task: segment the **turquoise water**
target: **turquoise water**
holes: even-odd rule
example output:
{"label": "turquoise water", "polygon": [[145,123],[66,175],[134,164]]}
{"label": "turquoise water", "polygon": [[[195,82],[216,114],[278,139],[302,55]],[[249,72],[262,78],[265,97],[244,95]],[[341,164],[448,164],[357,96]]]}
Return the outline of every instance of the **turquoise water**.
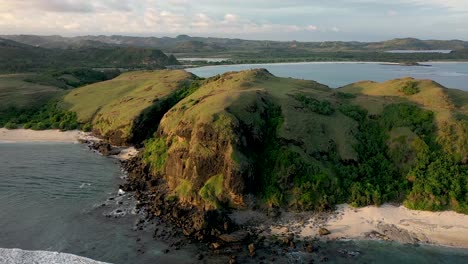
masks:
{"label": "turquoise water", "polygon": [[[27,250],[41,250],[65,252],[113,263],[190,263],[193,254],[183,250],[165,255],[161,252],[169,246],[152,238],[153,226],[145,231],[134,231],[133,227],[138,218],[133,209],[135,202],[129,195],[117,196],[118,186],[122,181],[122,173],[115,160],[100,156],[80,144],[18,143],[0,143],[0,248],[19,248]],[[125,217],[109,218],[105,216],[118,209],[128,213]],[[108,200],[109,196],[116,199]]]}
{"label": "turquoise water", "polygon": [[266,68],[274,75],[282,77],[290,77],[302,79],[313,80],[329,86],[333,88],[337,88],[355,82],[365,80],[377,81],[379,82],[409,76],[420,79],[431,79],[449,88],[454,88],[468,91],[468,63],[424,63],[432,66],[431,67],[415,66],[386,65],[377,63],[293,63],[291,64],[259,64],[231,65],[211,66],[188,69],[191,72],[201,77],[209,77],[229,71],[236,71],[255,68]]}
{"label": "turquoise water", "polygon": [[[194,263],[195,248],[190,246],[166,255],[161,252],[169,246],[162,242],[153,240],[152,235],[155,225],[143,231],[134,231],[133,226],[138,217],[131,212],[134,202],[128,194],[121,197],[116,196],[117,187],[122,181],[122,173],[114,160],[100,156],[90,151],[83,145],[74,144],[24,143],[0,144],[0,248],[19,248],[29,250],[41,250],[65,252],[113,263]],[[320,254],[329,257],[328,263],[448,263],[468,263],[468,250],[439,247],[404,245],[396,243],[365,241],[357,241],[320,243]],[[117,209],[130,212],[125,217],[109,218],[104,216]],[[227,263],[227,256],[216,257],[210,258],[208,263]],[[339,252],[343,249],[360,252],[357,257],[348,257]],[[301,253],[290,254],[291,260],[309,258]],[[116,205],[120,200],[124,205]],[[116,198],[109,202],[108,197]]]}

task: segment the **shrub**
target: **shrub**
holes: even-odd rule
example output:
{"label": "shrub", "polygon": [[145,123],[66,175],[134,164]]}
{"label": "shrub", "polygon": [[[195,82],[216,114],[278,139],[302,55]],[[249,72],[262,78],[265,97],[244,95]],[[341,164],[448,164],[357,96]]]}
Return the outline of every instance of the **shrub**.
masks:
{"label": "shrub", "polygon": [[207,180],[203,187],[198,192],[201,198],[215,207],[218,208],[221,206],[220,202],[218,198],[223,192],[223,180],[224,178],[222,174],[218,175],[216,175]]}
{"label": "shrub", "polygon": [[412,95],[416,94],[420,92],[420,90],[416,81],[408,81],[398,90],[406,95]]}
{"label": "shrub", "polygon": [[355,94],[340,92],[336,92],[336,97],[340,99],[351,99],[356,98],[356,95]]}
{"label": "shrub", "polygon": [[15,123],[13,122],[9,122],[5,124],[5,128],[8,129],[15,129],[19,126]]}
{"label": "shrub", "polygon": [[293,95],[293,98],[302,103],[303,106],[313,112],[323,115],[329,115],[333,114],[335,110],[330,102],[325,100],[321,101],[311,97],[304,94],[295,94],[297,95]]}
{"label": "shrub", "polygon": [[81,129],[85,132],[88,132],[92,131],[92,125],[91,123],[87,123],[83,125]]}
{"label": "shrub", "polygon": [[368,112],[367,110],[362,108],[362,107],[355,105],[344,104],[339,107],[339,111],[343,113],[345,115],[359,122],[363,121],[367,116]]}

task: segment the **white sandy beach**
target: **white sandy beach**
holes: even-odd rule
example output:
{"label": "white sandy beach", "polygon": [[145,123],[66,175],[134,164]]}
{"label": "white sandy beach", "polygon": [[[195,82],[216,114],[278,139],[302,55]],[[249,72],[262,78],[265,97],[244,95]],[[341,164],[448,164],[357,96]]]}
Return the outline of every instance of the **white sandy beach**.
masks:
{"label": "white sandy beach", "polygon": [[79,138],[86,136],[86,134],[77,130],[70,131],[50,130],[37,131],[33,130],[25,129],[17,129],[9,130],[4,128],[0,128],[0,142],[54,142],[73,143],[78,142]]}
{"label": "white sandy beach", "polygon": [[[397,206],[386,204],[380,207],[371,206],[356,208],[344,204],[337,206],[336,212],[328,213],[303,212],[299,213],[283,212],[280,217],[274,220],[259,211],[246,210],[234,212],[231,217],[236,223],[249,226],[265,236],[287,236],[293,233],[297,239],[306,240],[318,238],[326,240],[346,240],[350,239],[361,240],[382,240],[395,241],[403,243],[419,243],[468,249],[468,215],[460,214],[452,211],[434,212],[411,210],[403,206]],[[330,235],[320,236],[318,230],[323,227],[330,231]]]}
{"label": "white sandy beach", "polygon": [[[27,129],[17,129],[9,130],[4,128],[0,128],[0,143],[36,142],[68,143],[77,143],[81,141],[90,141],[97,142],[102,140],[87,132],[83,132],[78,130],[69,131],[51,130],[46,130],[38,131]],[[137,155],[139,151],[133,147],[117,147],[120,151],[120,153],[116,155],[110,156],[121,160],[127,160]]]}
{"label": "white sandy beach", "polygon": [[468,248],[468,215],[460,214],[452,211],[438,212],[433,212],[413,210],[408,209],[403,206],[396,206],[387,204],[380,207],[370,206],[359,208],[354,208],[347,205],[339,205],[335,212],[328,215],[307,213],[309,214],[296,214],[288,213],[284,214],[278,222],[274,223],[266,229],[266,233],[278,235],[284,235],[287,233],[294,233],[297,237],[305,239],[318,237],[318,231],[320,227],[324,227],[330,231],[330,234],[321,238],[326,239],[374,239],[396,241],[404,243],[424,243],[461,248]]}

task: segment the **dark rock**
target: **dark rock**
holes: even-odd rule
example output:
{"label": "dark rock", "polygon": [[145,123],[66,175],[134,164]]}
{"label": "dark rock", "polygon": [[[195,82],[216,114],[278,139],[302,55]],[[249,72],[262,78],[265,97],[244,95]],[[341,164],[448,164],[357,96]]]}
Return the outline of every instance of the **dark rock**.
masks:
{"label": "dark rock", "polygon": [[241,230],[228,234],[223,234],[219,236],[219,240],[220,239],[225,242],[230,243],[242,242],[243,241],[249,236],[248,232]]}
{"label": "dark rock", "polygon": [[197,254],[196,257],[197,260],[202,260],[204,257],[204,255],[200,253],[201,254]]}
{"label": "dark rock", "polygon": [[216,250],[220,248],[221,248],[221,244],[217,242],[215,242],[211,244],[211,247]]}
{"label": "dark rock", "polygon": [[251,257],[255,255],[256,251],[256,248],[254,244],[252,243],[248,245],[249,254]]}
{"label": "dark rock", "polygon": [[325,236],[331,234],[331,233],[328,229],[321,227],[320,227],[318,232],[320,236]]}
{"label": "dark rock", "polygon": [[237,264],[237,260],[236,256],[230,256],[229,259],[228,263],[231,264]]}
{"label": "dark rock", "polygon": [[289,246],[291,247],[289,248],[295,249],[296,247],[296,245],[294,241],[291,241]]}
{"label": "dark rock", "polygon": [[304,248],[307,253],[312,253],[314,252],[314,248],[312,244],[306,243],[308,244],[305,244]]}

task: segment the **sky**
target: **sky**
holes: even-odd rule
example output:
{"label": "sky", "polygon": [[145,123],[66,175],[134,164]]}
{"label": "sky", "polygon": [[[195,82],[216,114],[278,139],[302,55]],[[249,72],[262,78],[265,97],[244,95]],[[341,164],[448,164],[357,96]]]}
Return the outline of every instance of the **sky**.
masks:
{"label": "sky", "polygon": [[404,37],[414,37],[424,39],[457,39],[468,40],[468,0],[296,0],[165,0],[39,0],[0,0],[0,34],[24,34],[73,36],[82,35],[111,35],[154,36],[158,37],[185,34],[192,36],[208,36],[253,39],[314,41],[337,40],[376,41]]}

